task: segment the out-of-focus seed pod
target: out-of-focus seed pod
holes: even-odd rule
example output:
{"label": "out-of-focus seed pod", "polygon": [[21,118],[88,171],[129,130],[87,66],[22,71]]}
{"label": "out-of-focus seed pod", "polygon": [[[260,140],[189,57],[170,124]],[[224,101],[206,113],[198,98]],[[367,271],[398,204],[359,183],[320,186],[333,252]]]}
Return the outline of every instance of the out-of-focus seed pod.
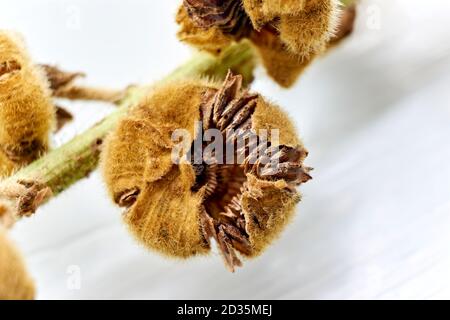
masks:
{"label": "out-of-focus seed pod", "polygon": [[[115,203],[126,208],[124,220],[139,242],[167,256],[185,258],[209,252],[211,239],[215,239],[226,264],[232,270],[241,264],[238,254],[248,257],[254,257],[260,254],[284,229],[294,212],[294,207],[301,199],[295,187],[310,180],[309,169],[302,165],[307,153],[288,116],[277,107],[256,94],[252,94],[242,88],[242,77],[230,74],[222,85],[192,80],[168,84],[157,88],[122,120],[115,131],[108,137],[102,156],[102,171],[109,192]],[[188,162],[173,162],[172,155],[176,142],[172,141],[172,134],[179,129],[184,129],[192,138],[187,142],[190,155],[197,152],[195,140],[200,136],[196,124],[199,120],[203,125],[203,130],[215,129],[222,133],[224,146],[230,143],[238,145],[233,149],[233,158],[243,157],[244,161],[226,164],[216,161],[210,162],[203,159],[199,164],[192,156]],[[257,151],[247,138],[242,146],[236,142],[250,132],[260,132],[264,130],[270,133],[277,128],[280,139],[274,140],[268,135],[268,144],[259,146]],[[280,161],[271,167],[272,162],[263,164],[262,158]],[[209,143],[203,143],[202,149],[208,148]]]}
{"label": "out-of-focus seed pod", "polygon": [[[324,52],[335,38],[334,33],[341,34],[339,23],[339,0],[225,0],[221,1],[207,0],[183,0],[182,13],[182,18],[178,17],[177,21],[181,27],[179,35],[180,40],[184,41],[200,49],[215,53],[219,53],[231,41],[239,41],[243,38],[249,38],[258,50],[269,75],[283,87],[288,87],[292,85],[301,73],[313,60],[316,56]],[[348,30],[348,20],[342,27]],[[267,40],[269,32],[273,39]]]}
{"label": "out-of-focus seed pod", "polygon": [[20,254],[9,240],[5,231],[0,225],[0,300],[30,300],[35,298],[35,288],[33,280],[30,277],[27,271],[23,260]]}
{"label": "out-of-focus seed pod", "polygon": [[33,64],[21,40],[17,35],[4,31],[0,31],[0,152],[1,170],[0,175],[11,174],[10,170],[16,169],[35,160],[49,148],[49,134],[52,130],[54,125],[54,108],[51,100],[51,96],[45,76],[41,70]]}

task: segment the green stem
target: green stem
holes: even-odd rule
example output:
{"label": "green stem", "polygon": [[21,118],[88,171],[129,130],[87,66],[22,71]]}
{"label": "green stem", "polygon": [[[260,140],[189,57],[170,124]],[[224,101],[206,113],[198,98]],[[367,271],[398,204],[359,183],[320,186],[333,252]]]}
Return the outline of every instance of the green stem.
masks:
{"label": "green stem", "polygon": [[[12,216],[19,217],[32,214],[40,205],[68,188],[76,182],[88,176],[98,165],[101,146],[105,137],[116,125],[127,112],[130,106],[134,105],[148,92],[148,87],[140,87],[131,89],[115,111],[100,122],[64,145],[52,151],[0,183],[0,207],[8,207],[12,212]],[[205,76],[212,78],[223,79],[229,69],[242,73],[247,82],[251,82],[254,63],[254,53],[250,45],[246,42],[230,46],[221,57],[215,57],[205,53],[199,53],[192,59],[165,78],[160,83],[183,78]]]}

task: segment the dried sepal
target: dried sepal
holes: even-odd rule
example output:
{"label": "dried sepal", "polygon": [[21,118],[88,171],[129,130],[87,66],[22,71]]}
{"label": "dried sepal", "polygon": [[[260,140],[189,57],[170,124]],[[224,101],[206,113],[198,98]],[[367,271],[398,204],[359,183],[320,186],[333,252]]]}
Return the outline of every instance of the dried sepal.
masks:
{"label": "dried sepal", "polygon": [[[0,206],[3,212],[2,215],[5,218],[2,220],[8,220],[12,222],[22,217],[28,217],[35,213],[36,209],[45,202],[52,196],[52,190],[46,185],[36,180],[19,180],[15,181],[7,181],[0,186]],[[12,224],[8,224],[9,227]]]}
{"label": "dried sepal", "polygon": [[85,77],[85,74],[80,72],[70,72],[64,71],[54,65],[43,64],[39,66],[44,70],[48,81],[50,89],[55,93],[62,89],[72,85],[75,80],[82,77]]}
{"label": "dried sepal", "polygon": [[247,191],[242,198],[242,202],[243,212],[245,213],[246,229],[249,236],[249,240],[252,244],[251,256],[257,256],[261,254],[267,246],[277,239],[293,217],[296,205],[301,199],[300,194],[289,189],[287,183],[283,181],[271,181],[261,180],[252,175],[248,176]]}
{"label": "dried sepal", "polygon": [[[47,81],[42,70],[34,65],[28,55],[21,40],[15,35],[5,31],[0,31],[0,150],[3,154],[1,158],[5,157],[13,163],[15,169],[36,159],[49,148],[49,135],[54,125],[54,108],[51,100],[51,96]],[[2,176],[10,172],[1,172]],[[5,167],[11,167],[8,163]]]}
{"label": "dried sepal", "polygon": [[0,226],[0,300],[32,300],[35,296],[35,289],[34,282],[29,275],[27,271],[23,260],[20,254],[7,237],[6,230]]}
{"label": "dried sepal", "polygon": [[171,139],[171,133],[178,128],[183,128],[194,134],[194,123],[199,117],[199,105],[203,85],[194,81],[181,84],[170,84],[152,90],[152,94],[131,111],[128,117],[122,120],[115,131],[107,138],[102,158],[102,171],[111,196],[116,203],[126,208],[124,219],[132,234],[147,247],[152,248],[168,256],[186,257],[204,252],[207,248],[198,228],[198,209],[200,201],[191,196],[190,188],[196,178],[191,167],[175,167],[171,159],[173,143]]}
{"label": "dried sepal", "polygon": [[296,81],[301,73],[308,67],[315,56],[309,56],[308,58],[296,55],[287,49],[286,45],[281,41],[279,37],[269,30],[263,30],[257,34],[259,35],[253,38],[257,51],[264,66],[269,76],[277,82],[281,86],[285,88],[291,87]]}
{"label": "dried sepal", "polygon": [[281,41],[287,45],[289,51],[299,56],[307,58],[313,55],[321,53],[326,49],[328,43],[332,37],[333,33],[337,30],[337,26],[339,22],[339,4],[338,0],[308,0],[301,11],[295,14],[289,14],[281,15],[279,23],[277,25]]}
{"label": "dried sepal", "polygon": [[135,203],[124,216],[125,222],[136,239],[147,247],[156,250],[162,254],[171,257],[186,258],[207,253],[209,251],[209,247],[204,239],[199,226],[199,211],[202,201],[202,194],[192,194],[191,188],[195,180],[195,174],[191,166],[182,165],[180,166],[172,166],[164,176],[154,182],[145,184]]}
{"label": "dried sepal", "polygon": [[56,66],[52,65],[43,64],[39,65],[44,71],[50,86],[53,96],[57,98],[63,98],[73,100],[80,100],[103,101],[118,104],[124,99],[127,90],[119,90],[100,88],[85,86],[80,86],[75,83],[77,79],[85,77],[85,74],[80,72],[71,72],[65,71]]}
{"label": "dried sepal", "polygon": [[57,132],[59,131],[65,126],[69,123],[73,121],[73,116],[69,111],[64,108],[60,106],[56,105],[55,108],[56,122],[56,126],[55,131]]}
{"label": "dried sepal", "polygon": [[[294,205],[301,199],[295,187],[311,179],[309,169],[302,165],[307,153],[287,116],[276,106],[268,102],[258,94],[253,94],[242,88],[242,77],[230,73],[223,84],[210,83],[199,80],[185,81],[167,84],[157,88],[125,117],[107,140],[102,157],[102,170],[109,192],[115,203],[125,208],[124,220],[139,242],[165,255],[183,258],[209,253],[211,242],[215,240],[226,265],[232,271],[241,264],[240,256],[253,257],[259,255],[282,231],[292,215]],[[200,163],[196,162],[194,154],[199,151],[194,142],[199,135],[197,120],[203,124],[202,130],[215,129],[222,133],[225,143],[236,144],[240,138],[253,131],[278,129],[280,137],[272,142],[272,135],[268,135],[268,144],[265,149],[254,149],[247,138],[245,144],[235,146],[233,158],[243,157],[244,161],[233,164],[224,164],[204,158]],[[171,138],[176,129],[184,129],[191,137],[186,146],[191,156],[187,162],[173,162],[172,153],[175,143]],[[277,166],[271,166],[262,159],[277,160]],[[210,144],[204,143],[200,145],[203,151]],[[259,229],[255,229],[256,220],[260,222]],[[254,201],[264,206],[255,205]]]}
{"label": "dried sepal", "polygon": [[330,40],[329,47],[333,47],[338,45],[341,41],[345,39],[353,33],[356,18],[357,14],[356,4],[350,4],[343,10],[338,28]]}

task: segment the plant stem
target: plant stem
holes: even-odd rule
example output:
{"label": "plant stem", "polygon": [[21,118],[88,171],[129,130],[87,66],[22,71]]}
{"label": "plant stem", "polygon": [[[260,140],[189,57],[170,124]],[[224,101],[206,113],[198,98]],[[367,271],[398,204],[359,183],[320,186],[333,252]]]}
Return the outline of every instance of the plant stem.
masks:
{"label": "plant stem", "polygon": [[[6,212],[15,219],[33,214],[39,206],[68,188],[76,182],[88,176],[98,165],[101,147],[105,137],[116,125],[127,112],[129,108],[137,103],[148,92],[149,86],[130,89],[115,111],[100,122],[62,146],[50,152],[38,160],[25,167],[12,176],[0,182],[0,223],[2,219],[2,212]],[[250,45],[246,41],[230,46],[221,57],[215,57],[205,53],[199,53],[164,79],[160,83],[183,78],[205,76],[212,78],[224,79],[229,69],[242,74],[248,83],[252,80],[254,61],[254,53]]]}

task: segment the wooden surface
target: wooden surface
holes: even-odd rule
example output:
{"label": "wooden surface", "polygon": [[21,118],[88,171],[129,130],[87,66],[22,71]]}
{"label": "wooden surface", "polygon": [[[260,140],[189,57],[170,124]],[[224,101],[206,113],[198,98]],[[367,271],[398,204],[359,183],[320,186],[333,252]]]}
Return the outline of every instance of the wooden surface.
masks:
{"label": "wooden surface", "polygon": [[[450,3],[440,0],[362,0],[356,33],[352,39],[311,67],[296,87],[288,91],[277,88],[260,69],[254,88],[284,107],[294,118],[310,152],[309,165],[315,167],[314,180],[302,188],[304,196],[295,221],[276,244],[261,258],[249,262],[234,275],[226,271],[217,253],[210,257],[187,261],[167,260],[136,245],[120,222],[120,212],[107,198],[98,173],[83,181],[40,210],[35,217],[20,222],[11,234],[23,251],[32,273],[37,282],[40,299],[124,298],[243,299],[273,298],[297,299],[450,298]],[[151,82],[161,77],[190,56],[190,50],[176,41],[173,15],[178,1],[110,0],[81,1],[43,0],[0,0],[0,27],[16,29],[25,35],[32,53],[39,62],[56,63],[69,69],[85,71],[89,74],[88,83],[119,87],[134,83]],[[86,128],[107,113],[110,107],[105,105],[62,102],[77,114],[77,122],[54,139],[56,146]]]}

